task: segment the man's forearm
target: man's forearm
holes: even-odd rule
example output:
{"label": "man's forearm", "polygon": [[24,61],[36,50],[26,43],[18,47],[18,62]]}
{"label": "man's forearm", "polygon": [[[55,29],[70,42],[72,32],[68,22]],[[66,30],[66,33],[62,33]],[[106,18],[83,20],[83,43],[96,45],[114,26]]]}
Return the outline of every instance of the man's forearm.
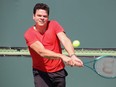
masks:
{"label": "man's forearm", "polygon": [[70,57],[72,54],[76,54],[75,53],[74,49],[70,40],[68,40],[63,43],[63,44],[65,48],[65,49],[68,53]]}

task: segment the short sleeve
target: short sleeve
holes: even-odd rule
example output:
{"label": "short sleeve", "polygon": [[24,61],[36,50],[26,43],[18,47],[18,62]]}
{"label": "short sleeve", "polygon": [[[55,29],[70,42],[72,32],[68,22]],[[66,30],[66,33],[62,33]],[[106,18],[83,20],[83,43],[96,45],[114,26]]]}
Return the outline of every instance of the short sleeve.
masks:
{"label": "short sleeve", "polygon": [[56,34],[58,34],[60,32],[64,32],[64,28],[56,21],[53,21],[55,29]]}
{"label": "short sleeve", "polygon": [[37,39],[35,33],[32,33],[34,32],[29,29],[26,33],[25,31],[24,37],[26,41],[26,44],[29,46],[36,41],[37,41]]}

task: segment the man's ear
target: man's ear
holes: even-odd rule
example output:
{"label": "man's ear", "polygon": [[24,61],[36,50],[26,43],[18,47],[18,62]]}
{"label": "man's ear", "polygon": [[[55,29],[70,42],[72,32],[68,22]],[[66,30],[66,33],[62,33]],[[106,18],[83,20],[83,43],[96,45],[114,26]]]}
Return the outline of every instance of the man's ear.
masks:
{"label": "man's ear", "polygon": [[33,20],[35,20],[35,17],[33,13]]}

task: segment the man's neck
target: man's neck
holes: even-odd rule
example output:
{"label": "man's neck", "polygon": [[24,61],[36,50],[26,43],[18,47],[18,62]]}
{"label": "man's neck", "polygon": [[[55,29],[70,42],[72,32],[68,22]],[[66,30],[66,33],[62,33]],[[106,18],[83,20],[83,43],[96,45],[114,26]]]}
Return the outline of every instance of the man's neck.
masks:
{"label": "man's neck", "polygon": [[36,25],[34,26],[36,31],[40,32],[41,34],[45,34],[44,33],[46,30],[47,26],[40,26]]}

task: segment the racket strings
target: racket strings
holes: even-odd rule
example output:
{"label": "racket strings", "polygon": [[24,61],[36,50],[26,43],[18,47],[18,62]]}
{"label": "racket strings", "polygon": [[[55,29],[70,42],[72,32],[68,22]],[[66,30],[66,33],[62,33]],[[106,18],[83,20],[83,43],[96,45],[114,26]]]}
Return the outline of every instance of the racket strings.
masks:
{"label": "racket strings", "polygon": [[107,61],[109,60],[105,61],[104,61],[103,65],[103,69],[102,69],[104,73],[111,74],[113,75],[114,71],[114,60],[112,58],[111,60]]}
{"label": "racket strings", "polygon": [[112,58],[108,57],[109,58],[102,58],[98,60],[95,64],[95,68],[98,74],[99,74],[106,77],[116,77],[116,67],[115,69],[116,65],[116,58]]}

